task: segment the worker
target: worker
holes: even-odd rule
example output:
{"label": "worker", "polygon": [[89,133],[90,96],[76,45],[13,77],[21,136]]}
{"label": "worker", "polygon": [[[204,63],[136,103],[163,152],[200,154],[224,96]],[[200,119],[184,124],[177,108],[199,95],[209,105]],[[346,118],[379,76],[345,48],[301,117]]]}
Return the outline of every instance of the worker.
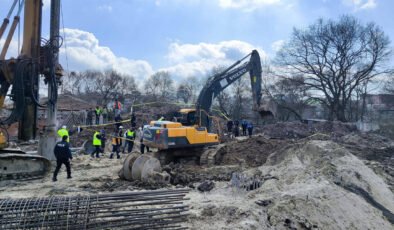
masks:
{"label": "worker", "polygon": [[250,138],[252,135],[253,129],[253,125],[250,121],[247,126],[248,134]]}
{"label": "worker", "polygon": [[102,139],[100,132],[96,131],[93,136],[93,145],[95,148],[94,152],[91,155],[91,157],[94,157],[94,154],[96,154],[96,158],[100,158],[99,153],[100,155],[101,150],[102,142],[101,138]]}
{"label": "worker", "polygon": [[227,123],[227,129],[228,133],[231,133],[233,129],[233,121],[231,120],[230,119]]}
{"label": "worker", "polygon": [[93,113],[94,113],[92,109],[93,108],[89,108],[88,113],[87,111],[87,116],[86,125],[92,126],[91,125],[93,124],[92,120],[93,122]]}
{"label": "worker", "polygon": [[122,118],[121,117],[119,113],[115,118],[115,126],[116,130],[119,130],[119,128],[121,125]]}
{"label": "worker", "polygon": [[234,137],[238,137],[239,135],[239,126],[234,126],[233,131],[233,135]]}
{"label": "worker", "polygon": [[114,113],[115,117],[119,115],[120,116],[121,111],[122,107],[121,103],[117,100],[119,99],[115,99],[114,106],[113,104]]}
{"label": "worker", "polygon": [[105,106],[103,106],[102,113],[103,120],[103,124],[106,124],[108,121],[108,108]]}
{"label": "worker", "polygon": [[101,108],[98,106],[96,106],[96,108],[94,112],[95,112],[96,121],[96,125],[99,125],[100,118],[101,112]]}
{"label": "worker", "polygon": [[62,141],[56,143],[54,150],[54,154],[56,158],[57,164],[52,179],[54,182],[57,181],[57,176],[60,169],[63,163],[65,165],[67,173],[67,179],[71,179],[71,172],[70,159],[72,159],[72,155],[67,141],[68,137],[69,136],[65,135],[62,137]]}
{"label": "worker", "polygon": [[143,140],[143,134],[145,127],[144,129],[140,127],[139,127],[138,131],[138,135],[140,142],[140,150],[141,154],[144,154],[145,150],[146,147],[147,152],[152,152],[150,151],[148,146],[144,145]]}
{"label": "worker", "polygon": [[134,145],[135,135],[135,130],[134,128],[130,128],[126,130],[125,135],[126,138],[125,147],[123,151],[123,153],[124,153],[126,149],[126,145],[128,147],[127,152],[130,153],[131,153],[132,150]]}
{"label": "worker", "polygon": [[123,126],[120,126],[118,131],[115,131],[112,136],[112,151],[110,155],[110,159],[112,159],[115,152],[116,152],[117,156],[117,159],[120,159],[120,154],[119,156],[120,150],[120,148],[122,144],[122,132]]}
{"label": "worker", "polygon": [[69,133],[67,129],[67,126],[63,125],[61,128],[61,129],[58,130],[57,133],[61,140],[62,140],[63,136],[67,136],[68,137],[66,141],[69,143]]}
{"label": "worker", "polygon": [[246,132],[248,124],[248,123],[244,118],[244,121],[243,119],[241,123],[242,131],[242,135],[245,136],[247,135]]}

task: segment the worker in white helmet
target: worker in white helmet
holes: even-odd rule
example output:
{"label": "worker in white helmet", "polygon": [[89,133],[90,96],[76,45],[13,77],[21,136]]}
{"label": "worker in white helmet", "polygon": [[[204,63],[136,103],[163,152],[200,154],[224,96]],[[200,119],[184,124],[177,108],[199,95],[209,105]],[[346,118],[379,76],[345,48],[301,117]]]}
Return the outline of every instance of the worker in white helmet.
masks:
{"label": "worker in white helmet", "polygon": [[66,141],[67,141],[68,144],[69,142],[69,130],[68,132],[67,127],[68,126],[64,125],[61,127],[62,128],[58,130],[57,133],[60,139],[64,138],[63,137],[63,136],[67,136],[68,137]]}

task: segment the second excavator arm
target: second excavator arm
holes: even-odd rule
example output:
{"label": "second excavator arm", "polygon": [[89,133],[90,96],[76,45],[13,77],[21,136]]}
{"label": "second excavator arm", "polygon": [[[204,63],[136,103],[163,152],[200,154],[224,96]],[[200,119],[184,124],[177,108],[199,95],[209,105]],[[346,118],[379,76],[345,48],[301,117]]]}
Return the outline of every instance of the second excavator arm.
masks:
{"label": "second excavator arm", "polygon": [[[253,109],[258,110],[260,103],[262,92],[261,94],[262,71],[260,58],[259,54],[256,49],[252,51],[252,52],[243,58],[236,62],[225,70],[220,73],[215,75],[209,79],[208,79],[207,83],[203,88],[198,97],[196,105],[196,113],[197,121],[199,126],[206,127],[209,131],[209,119],[208,115],[214,98],[218,96],[221,92],[234,82],[240,78],[246,73],[249,72],[251,83],[252,92],[253,98]],[[250,61],[241,64],[241,63],[250,56]]]}

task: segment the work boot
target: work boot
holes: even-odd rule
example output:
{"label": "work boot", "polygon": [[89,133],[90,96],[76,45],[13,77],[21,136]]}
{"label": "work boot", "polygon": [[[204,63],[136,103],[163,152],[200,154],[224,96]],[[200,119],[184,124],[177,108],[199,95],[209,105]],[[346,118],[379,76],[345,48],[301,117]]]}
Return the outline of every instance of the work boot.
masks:
{"label": "work boot", "polygon": [[117,155],[117,159],[120,159],[120,155],[118,153]]}
{"label": "work boot", "polygon": [[98,155],[97,153],[96,158],[100,158],[99,153]]}
{"label": "work boot", "polygon": [[52,179],[53,182],[56,182],[57,180],[56,176],[55,178],[54,176]]}
{"label": "work boot", "polygon": [[111,153],[109,158],[112,159],[113,159],[113,153]]}
{"label": "work boot", "polygon": [[70,175],[66,177],[68,178],[66,179],[72,179],[72,176]]}

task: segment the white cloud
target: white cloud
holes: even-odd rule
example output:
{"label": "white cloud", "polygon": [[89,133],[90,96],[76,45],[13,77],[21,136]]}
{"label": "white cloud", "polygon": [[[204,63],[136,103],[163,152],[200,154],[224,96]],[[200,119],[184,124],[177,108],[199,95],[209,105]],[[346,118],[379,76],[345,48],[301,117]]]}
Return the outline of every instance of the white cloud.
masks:
{"label": "white cloud", "polygon": [[46,10],[50,8],[50,6],[51,0],[43,0],[43,10]]}
{"label": "white cloud", "polygon": [[100,11],[103,11],[111,13],[113,9],[114,8],[110,5],[104,4],[105,5],[100,5],[96,8]]}
{"label": "white cloud", "polygon": [[281,0],[219,0],[219,6],[223,8],[233,8],[242,9],[248,11],[252,11],[258,8],[259,8],[276,4],[281,3]]}
{"label": "white cloud", "polygon": [[[75,70],[80,71],[89,69],[96,70],[102,70],[113,69],[123,74],[131,75],[138,79],[143,80],[150,76],[153,72],[151,65],[147,61],[141,60],[133,60],[122,57],[118,57],[113,53],[109,47],[100,46],[98,39],[91,33],[82,30],[65,28],[65,32],[66,36],[67,56],[69,68],[69,71]],[[67,64],[65,54],[65,45],[61,49],[61,62],[64,68],[67,68]]]}
{"label": "white cloud", "polygon": [[371,9],[376,7],[377,5],[376,0],[342,0],[343,4],[353,7],[355,11],[360,10]]}
{"label": "white cloud", "polygon": [[271,44],[271,46],[272,50],[276,52],[277,52],[282,48],[285,43],[285,40],[278,40],[274,42]]}
{"label": "white cloud", "polygon": [[169,52],[167,56],[171,66],[159,70],[169,71],[168,72],[177,79],[192,76],[205,76],[209,74],[212,68],[220,65],[224,66],[228,66],[250,53],[253,49],[257,49],[262,59],[266,58],[266,54],[262,49],[245,42],[236,40],[232,40],[230,41],[225,41],[214,44],[210,43],[186,44],[172,43],[169,47]]}

